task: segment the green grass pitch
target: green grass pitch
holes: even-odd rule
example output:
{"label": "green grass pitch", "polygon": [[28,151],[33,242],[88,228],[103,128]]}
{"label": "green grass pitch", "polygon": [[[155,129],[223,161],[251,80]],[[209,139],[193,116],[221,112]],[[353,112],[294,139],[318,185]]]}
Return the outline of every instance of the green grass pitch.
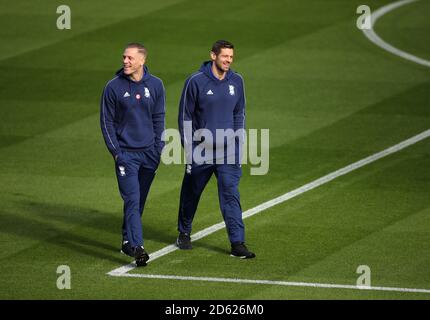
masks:
{"label": "green grass pitch", "polygon": [[[250,165],[244,166],[240,188],[243,211],[249,209],[411,137],[430,128],[430,69],[386,52],[369,41],[355,25],[361,0],[208,1],[188,0],[144,1],[67,1],[0,1],[0,205],[0,299],[430,299],[430,293],[421,293],[281,286],[265,284],[226,283],[118,277],[106,275],[109,271],[130,263],[131,259],[119,254],[122,204],[117,188],[113,162],[105,147],[99,125],[99,101],[102,89],[120,66],[123,47],[128,42],[141,41],[149,48],[148,65],[152,73],[163,79],[167,92],[166,127],[176,128],[178,103],[184,80],[207,59],[211,44],[218,39],[228,39],[236,45],[234,68],[244,76],[247,96],[247,128],[270,129],[270,172],[263,176],[249,175]],[[244,261],[230,257],[226,231],[220,230],[195,242],[193,251],[175,251],[129,273],[285,281],[355,285],[358,277],[356,270],[359,265],[370,266],[372,286],[430,289],[430,138],[406,148],[245,220],[247,242],[258,258]],[[160,165],[149,196],[143,218],[145,248],[151,253],[175,242],[177,212],[183,165]],[[424,59],[430,59],[430,2],[421,0],[399,8],[383,16],[374,30],[388,43]],[[198,231],[222,221],[213,177],[204,193],[195,218],[194,230]],[[57,7],[62,4],[71,6],[71,30],[56,30]],[[57,290],[58,265],[69,265],[72,277],[70,290]],[[372,11],[391,2],[387,0],[373,0],[367,2]]]}

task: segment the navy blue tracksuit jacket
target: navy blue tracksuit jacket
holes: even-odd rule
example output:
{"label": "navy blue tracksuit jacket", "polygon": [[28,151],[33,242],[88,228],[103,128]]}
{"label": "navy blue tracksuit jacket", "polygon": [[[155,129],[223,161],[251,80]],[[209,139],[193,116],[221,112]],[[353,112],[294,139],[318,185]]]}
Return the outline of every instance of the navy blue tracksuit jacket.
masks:
{"label": "navy blue tracksuit jacket", "polygon": [[164,143],[161,139],[165,124],[165,91],[161,80],[150,74],[148,68],[144,65],[144,77],[138,82],[133,81],[120,70],[113,79],[109,81],[103,91],[100,112],[100,123],[102,132],[107,148],[112,155],[117,158],[115,163],[116,173],[120,193],[124,201],[124,214],[122,231],[123,241],[129,241],[132,246],[143,246],[143,239],[141,217],[146,199],[158,165]]}
{"label": "navy blue tracksuit jacket", "polygon": [[[201,129],[207,129],[212,133],[213,139],[213,150],[218,145],[222,143],[226,146],[226,140],[222,141],[216,141],[216,129],[231,129],[235,131],[239,129],[245,129],[245,97],[243,77],[231,70],[228,71],[224,79],[220,80],[214,76],[211,69],[212,64],[211,60],[203,63],[199,71],[193,74],[186,80],[180,102],[178,121],[181,138],[182,146],[190,146],[193,151],[199,142],[193,141],[187,141],[189,137],[185,135],[185,127],[187,122],[192,122],[192,134]],[[238,139],[236,142],[236,153],[238,153],[239,145]],[[241,159],[236,158],[236,164]],[[229,155],[225,154],[225,158]]]}
{"label": "navy blue tracksuit jacket", "polygon": [[[220,80],[214,76],[211,69],[212,61],[203,63],[199,71],[191,75],[185,82],[180,102],[178,121],[181,138],[184,147],[192,145],[192,149],[196,149],[196,142],[190,142],[185,134],[187,123],[191,121],[193,134],[200,129],[207,129],[212,133],[214,140],[216,136],[216,129],[229,129],[236,130],[245,128],[245,96],[243,79],[239,74],[229,70],[224,79]],[[244,228],[238,188],[241,175],[240,158],[236,157],[237,161],[232,164],[219,164],[215,161],[202,164],[193,162],[187,165],[182,185],[178,218],[178,232],[191,233],[192,223],[201,194],[213,173],[217,177],[220,206],[227,229],[230,243],[244,242]],[[214,141],[213,145],[220,143],[219,141]]]}
{"label": "navy blue tracksuit jacket", "polygon": [[138,83],[131,80],[124,74],[122,69],[117,72],[115,78],[108,82],[103,92],[101,107],[101,127],[104,139],[109,150],[113,156],[119,155],[122,150],[137,151],[145,149],[153,145],[158,153],[161,153],[164,143],[161,139],[162,133],[164,129],[165,109],[165,93],[162,81],[158,78],[150,74],[147,66],[144,66],[144,76]]}

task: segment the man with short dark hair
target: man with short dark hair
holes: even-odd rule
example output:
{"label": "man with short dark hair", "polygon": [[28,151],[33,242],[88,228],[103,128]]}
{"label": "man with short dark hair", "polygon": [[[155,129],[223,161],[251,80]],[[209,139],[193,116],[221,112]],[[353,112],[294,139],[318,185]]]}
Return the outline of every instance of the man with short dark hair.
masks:
{"label": "man with short dark hair", "polygon": [[116,175],[121,196],[124,201],[124,213],[122,229],[122,247],[121,252],[135,258],[137,266],[145,266],[150,257],[144,249],[141,218],[148,193],[157,169],[164,144],[161,137],[165,124],[165,92],[162,80],[150,74],[146,65],[147,49],[139,43],[131,43],[125,47],[123,55],[123,68],[118,71],[113,79],[108,82],[103,91],[101,102],[100,119],[101,128],[106,145],[115,160]]}
{"label": "man with short dark hair", "polygon": [[[210,53],[211,60],[203,63],[199,71],[193,74],[186,80],[181,97],[178,120],[182,143],[187,157],[187,163],[181,189],[178,220],[178,227],[179,235],[175,244],[181,249],[192,249],[191,239],[192,223],[202,191],[213,174],[217,177],[220,207],[225,223],[231,246],[231,256],[243,258],[254,258],[255,254],[249,251],[245,245],[245,236],[238,187],[241,175],[241,151],[242,143],[236,133],[229,137],[217,135],[217,131],[225,132],[229,131],[235,133],[245,129],[245,95],[243,78],[237,73],[233,72],[230,68],[233,61],[234,47],[230,42],[223,40],[215,42]],[[206,134],[203,141],[197,145],[195,134],[206,131],[210,133],[211,138]],[[196,151],[203,144],[203,161],[195,158]],[[233,141],[233,160],[229,152],[230,148],[224,143]]]}

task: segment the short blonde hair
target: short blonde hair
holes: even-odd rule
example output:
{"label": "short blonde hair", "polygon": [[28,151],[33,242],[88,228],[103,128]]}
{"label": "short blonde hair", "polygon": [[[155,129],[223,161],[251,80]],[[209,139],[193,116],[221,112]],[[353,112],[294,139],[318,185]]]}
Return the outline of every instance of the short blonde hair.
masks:
{"label": "short blonde hair", "polygon": [[145,59],[147,56],[147,50],[142,44],[135,42],[131,43],[130,43],[126,46],[126,50],[128,48],[134,48],[138,49],[138,52],[144,55]]}

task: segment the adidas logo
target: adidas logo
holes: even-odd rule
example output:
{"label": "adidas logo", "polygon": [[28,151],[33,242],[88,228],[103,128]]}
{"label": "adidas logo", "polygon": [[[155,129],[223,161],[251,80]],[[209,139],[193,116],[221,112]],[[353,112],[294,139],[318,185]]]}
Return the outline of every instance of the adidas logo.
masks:
{"label": "adidas logo", "polygon": [[212,89],[211,91],[210,89],[207,93],[207,95],[213,95]]}
{"label": "adidas logo", "polygon": [[122,96],[124,97],[128,97],[131,95],[127,92],[124,92],[126,93]]}

